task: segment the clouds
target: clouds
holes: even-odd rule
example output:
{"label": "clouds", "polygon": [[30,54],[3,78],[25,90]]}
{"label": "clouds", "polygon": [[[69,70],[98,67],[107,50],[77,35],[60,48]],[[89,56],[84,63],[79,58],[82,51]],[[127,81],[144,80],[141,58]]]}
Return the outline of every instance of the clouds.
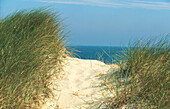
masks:
{"label": "clouds", "polygon": [[67,4],[82,5],[97,6],[102,7],[119,8],[143,8],[147,9],[162,10],[162,9],[166,10],[170,10],[170,2],[164,2],[160,0],[161,1],[155,0],[157,1],[147,0],[37,0],[40,2],[52,3],[61,4]]}

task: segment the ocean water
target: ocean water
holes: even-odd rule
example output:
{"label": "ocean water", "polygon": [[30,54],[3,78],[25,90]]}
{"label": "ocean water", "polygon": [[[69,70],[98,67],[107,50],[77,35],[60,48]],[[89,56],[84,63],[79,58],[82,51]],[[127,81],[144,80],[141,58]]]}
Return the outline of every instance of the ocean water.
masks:
{"label": "ocean water", "polygon": [[67,50],[71,52],[72,52],[72,56],[77,58],[84,59],[91,59],[98,60],[102,61],[106,63],[115,63],[114,55],[119,53],[119,54],[123,54],[122,53],[121,51],[123,50],[124,51],[128,48],[124,47],[117,47],[101,46],[70,46],[66,48],[68,49]]}

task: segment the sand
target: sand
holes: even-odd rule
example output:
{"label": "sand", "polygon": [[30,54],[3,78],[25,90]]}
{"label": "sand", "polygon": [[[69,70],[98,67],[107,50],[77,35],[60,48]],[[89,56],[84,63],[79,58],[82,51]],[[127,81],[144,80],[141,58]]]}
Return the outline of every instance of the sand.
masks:
{"label": "sand", "polygon": [[50,87],[52,91],[53,95],[53,97],[51,97],[48,99],[46,99],[46,103],[43,105],[42,109],[88,109],[93,108],[95,109],[95,107],[93,107],[96,101],[96,103],[101,99],[102,99],[104,95],[103,96],[104,90],[97,86],[101,85],[102,80],[97,76],[100,74],[104,74],[112,67],[118,68],[117,67],[116,65],[108,65],[102,62],[95,60],[87,60],[75,58],[67,57],[64,60],[63,67],[63,71],[61,72],[60,79],[59,78],[58,80],[56,76],[53,76],[50,80]]}

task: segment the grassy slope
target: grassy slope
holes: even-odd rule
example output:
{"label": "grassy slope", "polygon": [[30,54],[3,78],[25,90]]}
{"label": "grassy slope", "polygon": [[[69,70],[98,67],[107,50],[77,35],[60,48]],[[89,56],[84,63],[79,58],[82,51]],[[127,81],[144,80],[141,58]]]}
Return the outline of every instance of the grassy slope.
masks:
{"label": "grassy slope", "polygon": [[170,56],[169,51],[170,45],[168,40],[169,36],[166,37],[156,41],[152,40],[145,42],[138,41],[130,44],[129,49],[124,52],[124,56],[123,57],[117,56],[118,64],[120,67],[119,71],[113,71],[106,75],[105,74],[105,79],[103,83],[103,88],[104,86],[106,90],[110,90],[111,93],[116,91],[116,96],[108,98],[106,98],[102,101],[100,105],[104,105],[109,109],[117,108],[121,108],[126,105],[130,105],[128,107],[138,108],[142,108],[144,109],[149,108],[164,109],[168,109],[170,103],[169,100],[170,91],[169,90],[170,86],[169,82],[170,82],[169,76],[170,72]]}
{"label": "grassy slope", "polygon": [[[26,107],[30,107],[31,105],[36,103],[37,107],[40,107],[40,102],[38,102],[41,98],[40,94],[44,93],[47,96],[49,92],[47,81],[51,74],[58,73],[60,69],[60,64],[62,61],[61,57],[66,52],[64,51],[65,41],[64,29],[62,26],[61,21],[56,14],[48,9],[35,9],[27,11],[25,10],[17,12],[4,18],[0,23],[0,93],[0,108],[4,107],[5,108],[14,108],[16,109]],[[54,68],[58,68],[55,71]],[[53,70],[53,73],[50,72]]]}

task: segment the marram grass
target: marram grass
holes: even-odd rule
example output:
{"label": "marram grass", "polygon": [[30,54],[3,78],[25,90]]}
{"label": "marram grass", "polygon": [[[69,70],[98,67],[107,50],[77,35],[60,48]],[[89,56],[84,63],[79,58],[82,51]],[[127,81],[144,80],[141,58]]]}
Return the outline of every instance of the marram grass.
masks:
{"label": "marram grass", "polygon": [[111,93],[115,93],[117,95],[109,97],[103,99],[100,104],[99,108],[103,106],[108,109],[127,108],[132,109],[130,108],[137,109],[168,109],[170,106],[170,101],[169,103],[170,95],[170,78],[169,80],[170,74],[170,51],[169,34],[168,36],[159,40],[150,40],[145,42],[139,41],[137,41],[133,43],[131,43],[127,50],[123,50],[123,55],[115,56],[118,62],[117,64],[120,66],[119,70],[114,70],[105,75],[104,78],[105,78],[103,83],[102,86]]}
{"label": "marram grass", "polygon": [[65,53],[64,49],[65,45],[65,40],[66,36],[65,35],[64,28],[61,21],[57,15],[48,9],[35,9],[30,11],[22,10],[24,11],[19,11],[4,18],[0,22],[0,108],[9,109],[32,108],[40,108],[41,104],[42,94],[48,95],[51,92],[48,88],[48,84],[47,80],[49,79],[52,74],[58,73],[61,68],[62,57]]}

